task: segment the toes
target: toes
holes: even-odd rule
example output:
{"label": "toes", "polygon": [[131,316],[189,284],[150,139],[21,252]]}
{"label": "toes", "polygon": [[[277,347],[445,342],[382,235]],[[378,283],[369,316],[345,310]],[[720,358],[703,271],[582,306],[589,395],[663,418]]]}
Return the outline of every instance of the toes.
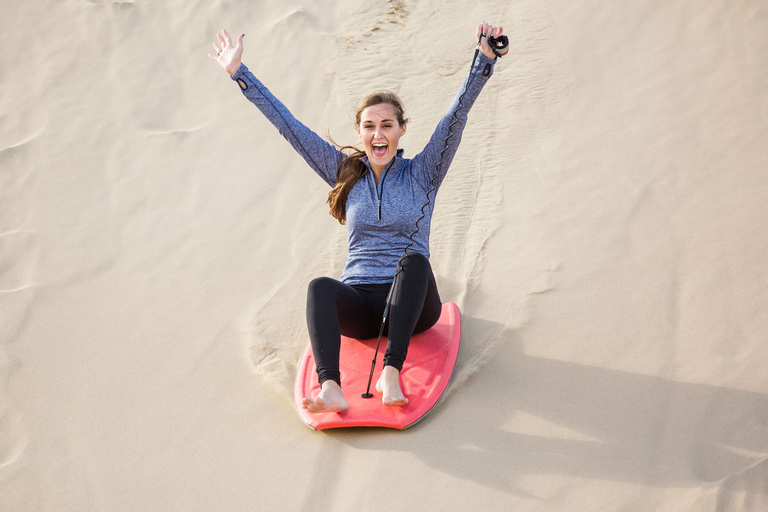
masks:
{"label": "toes", "polygon": [[326,408],[326,403],[322,399],[318,397],[313,400],[313,399],[306,397],[302,399],[302,408],[307,410],[310,412],[317,412],[322,410]]}
{"label": "toes", "polygon": [[390,407],[398,406],[402,406],[406,405],[409,401],[406,397],[396,397],[394,398],[387,398],[382,400],[383,404]]}

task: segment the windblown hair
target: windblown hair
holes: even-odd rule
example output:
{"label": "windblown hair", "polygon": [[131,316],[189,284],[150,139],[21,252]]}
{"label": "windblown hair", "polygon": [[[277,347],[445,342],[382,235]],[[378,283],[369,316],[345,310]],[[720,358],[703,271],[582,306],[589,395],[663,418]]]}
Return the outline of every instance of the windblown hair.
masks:
{"label": "windblown hair", "polygon": [[[330,208],[330,214],[339,221],[342,225],[346,223],[346,204],[349,193],[357,181],[365,175],[369,168],[360,160],[367,154],[357,146],[340,146],[330,139],[333,144],[345,155],[340,158],[337,171],[337,179],[334,187],[328,195],[327,202]],[[393,106],[399,125],[403,126],[407,123],[408,119],[404,117],[405,112],[401,100],[395,93],[381,89],[372,93],[363,98],[358,104],[355,116],[355,128],[359,130],[363,111],[367,108],[375,105],[387,103]]]}

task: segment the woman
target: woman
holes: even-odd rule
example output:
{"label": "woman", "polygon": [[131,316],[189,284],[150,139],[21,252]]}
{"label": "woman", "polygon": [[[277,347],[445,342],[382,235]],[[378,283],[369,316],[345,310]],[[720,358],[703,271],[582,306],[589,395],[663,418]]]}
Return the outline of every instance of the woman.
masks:
{"label": "woman", "polygon": [[225,30],[217,36],[218,42],[213,44],[216,54],[209,54],[239,85],[243,93],[270,120],[317,174],[333,187],[328,197],[331,215],[347,226],[349,239],[347,263],[340,279],[318,278],[310,282],[307,301],[307,323],[322,391],[315,397],[304,397],[302,406],[310,412],[343,412],[350,406],[342,393],[339,369],[340,338],[342,334],[357,339],[377,337],[390,293],[391,303],[385,330],[388,336],[383,369],[376,386],[385,406],[402,406],[409,402],[400,389],[399,376],[412,334],[425,331],[437,322],[441,312],[441,302],[429,261],[429,233],[434,201],[428,202],[423,212],[424,218],[417,225],[430,190],[434,185],[433,199],[457,150],[469,109],[492,73],[496,57],[485,36],[500,36],[503,29],[483,22],[476,27],[480,52],[451,107],[440,123],[424,150],[412,159],[403,158],[398,139],[406,133],[407,122],[401,100],[392,92],[380,91],[370,94],[359,103],[354,123],[364,149],[348,146],[340,148],[327,142],[298,121],[242,63],[243,35],[234,44]]}

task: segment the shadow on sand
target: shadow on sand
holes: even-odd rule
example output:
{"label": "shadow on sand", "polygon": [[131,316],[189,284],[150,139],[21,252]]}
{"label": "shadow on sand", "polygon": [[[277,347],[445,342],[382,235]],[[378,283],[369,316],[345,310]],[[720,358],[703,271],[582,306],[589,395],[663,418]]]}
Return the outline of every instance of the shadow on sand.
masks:
{"label": "shadow on sand", "polygon": [[[768,395],[702,384],[690,384],[660,378],[523,355],[517,332],[506,332],[494,347],[492,356],[478,372],[456,388],[424,421],[404,432],[381,429],[347,429],[324,432],[339,442],[359,450],[407,451],[439,471],[511,494],[529,495],[519,486],[520,478],[542,473],[627,482],[665,488],[696,487],[719,482],[721,493],[740,492],[768,494]],[[500,325],[481,320],[464,317],[463,337],[467,338],[490,332],[504,332]],[[514,419],[526,414],[526,432]],[[454,427],[468,423],[467,418],[477,418],[467,430]],[[460,359],[472,356],[465,352]],[[542,427],[539,433],[532,425]]]}

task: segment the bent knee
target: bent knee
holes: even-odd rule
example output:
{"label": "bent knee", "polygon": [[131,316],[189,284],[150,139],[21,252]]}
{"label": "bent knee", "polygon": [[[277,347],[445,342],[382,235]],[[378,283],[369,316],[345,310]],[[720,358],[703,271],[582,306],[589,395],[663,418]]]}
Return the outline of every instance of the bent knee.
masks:
{"label": "bent knee", "polygon": [[400,267],[408,269],[421,269],[430,268],[430,264],[427,257],[420,253],[410,253],[407,255],[402,257],[399,262]]}
{"label": "bent knee", "polygon": [[308,298],[313,299],[331,296],[335,295],[338,282],[330,277],[318,277],[311,281],[308,286]]}

